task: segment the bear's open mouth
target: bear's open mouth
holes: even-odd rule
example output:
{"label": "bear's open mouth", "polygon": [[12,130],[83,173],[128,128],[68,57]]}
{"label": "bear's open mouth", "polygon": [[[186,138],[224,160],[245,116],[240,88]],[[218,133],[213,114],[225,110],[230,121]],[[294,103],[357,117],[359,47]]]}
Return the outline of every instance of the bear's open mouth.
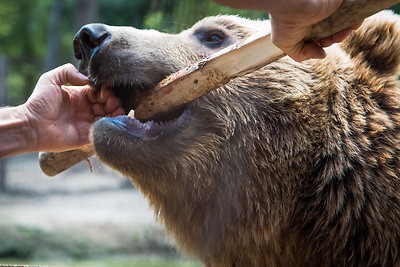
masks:
{"label": "bear's open mouth", "polygon": [[132,82],[113,82],[107,81],[105,82],[91,81],[92,86],[102,95],[104,89],[110,89],[114,92],[115,96],[119,98],[125,111],[126,115],[110,118],[104,118],[112,121],[111,122],[115,125],[124,130],[137,137],[148,138],[154,138],[173,133],[184,124],[184,123],[188,118],[189,113],[188,109],[188,105],[181,107],[166,114],[147,120],[139,120],[134,117],[133,112],[135,109],[148,94],[150,90],[154,85],[136,81]]}

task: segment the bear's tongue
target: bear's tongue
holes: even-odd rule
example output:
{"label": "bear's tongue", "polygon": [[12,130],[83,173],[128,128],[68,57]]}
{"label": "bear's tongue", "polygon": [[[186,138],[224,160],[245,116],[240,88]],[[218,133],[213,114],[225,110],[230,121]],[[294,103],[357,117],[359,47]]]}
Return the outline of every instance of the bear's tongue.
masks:
{"label": "bear's tongue", "polygon": [[124,115],[125,116],[120,116],[112,118],[107,118],[117,126],[137,137],[140,137],[146,139],[152,139],[171,133],[175,132],[178,127],[179,123],[179,119],[178,118],[174,120],[164,123],[160,123],[152,121],[148,121],[143,123],[136,119],[136,118]]}
{"label": "bear's tongue", "polygon": [[184,110],[180,116],[168,121],[161,122],[155,121],[150,121],[142,122],[134,117],[134,113],[133,109],[128,115],[119,116],[112,118],[103,118],[111,121],[115,125],[132,135],[139,138],[148,139],[153,139],[158,138],[165,135],[173,134],[173,135],[177,133],[181,127],[185,125],[190,117],[190,108]]}

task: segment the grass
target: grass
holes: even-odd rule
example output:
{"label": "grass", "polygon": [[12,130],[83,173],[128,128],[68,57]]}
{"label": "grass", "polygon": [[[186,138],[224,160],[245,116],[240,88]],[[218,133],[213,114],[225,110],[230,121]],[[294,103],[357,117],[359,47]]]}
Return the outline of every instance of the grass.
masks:
{"label": "grass", "polygon": [[127,267],[135,266],[146,267],[155,266],[170,267],[198,267],[203,266],[197,261],[188,259],[181,256],[164,232],[159,229],[149,228],[127,233],[123,232],[100,236],[97,232],[94,236],[76,230],[66,229],[58,231],[46,231],[29,227],[24,227],[0,224],[0,266],[5,265],[59,266],[65,266],[100,267],[104,266]]}
{"label": "grass", "polygon": [[31,260],[9,259],[0,259],[0,265],[5,264],[11,265],[15,265],[54,266],[68,266],[91,267],[107,267],[111,266],[116,267],[174,267],[199,267],[204,266],[198,262],[194,260],[186,259],[176,259],[164,258],[153,256],[143,257],[145,256],[111,256],[113,257],[96,258],[98,259],[72,260],[65,259],[55,260],[50,259],[48,260]]}
{"label": "grass", "polygon": [[109,229],[104,231],[108,234],[101,237],[100,233],[90,234],[84,233],[83,230],[69,229],[54,231],[45,231],[40,229],[0,224],[0,258],[29,259],[64,258],[81,259],[94,258],[100,255],[104,256],[123,255],[156,255],[173,258],[179,256],[175,246],[173,245],[164,232],[159,229],[141,229],[137,231],[116,233],[107,232],[111,230]]}

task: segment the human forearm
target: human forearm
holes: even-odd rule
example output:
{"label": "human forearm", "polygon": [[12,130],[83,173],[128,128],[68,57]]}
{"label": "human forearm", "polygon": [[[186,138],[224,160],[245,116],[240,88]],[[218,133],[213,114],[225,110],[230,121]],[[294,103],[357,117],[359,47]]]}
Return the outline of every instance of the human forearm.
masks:
{"label": "human forearm", "polygon": [[36,132],[28,118],[25,106],[21,105],[22,106],[12,107],[0,108],[0,158],[15,155],[21,153],[31,152],[35,151],[37,144]]}

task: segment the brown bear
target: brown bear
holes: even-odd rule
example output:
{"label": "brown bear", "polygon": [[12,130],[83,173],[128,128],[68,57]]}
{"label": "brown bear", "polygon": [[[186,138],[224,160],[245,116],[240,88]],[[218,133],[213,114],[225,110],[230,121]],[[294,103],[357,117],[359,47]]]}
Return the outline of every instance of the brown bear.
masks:
{"label": "brown bear", "polygon": [[[207,266],[400,266],[400,93],[396,79],[400,57],[400,19],[391,12],[383,12],[366,20],[363,25],[342,43],[329,48],[325,59],[298,63],[286,57],[246,76],[233,80],[226,85],[166,115],[150,121],[140,121],[128,116],[102,119],[94,125],[93,142],[98,158],[129,177],[148,199],[157,216],[184,252],[197,257]],[[101,24],[85,25],[74,38],[75,56],[81,60],[81,71],[89,75],[92,85],[98,89],[104,86],[111,88],[122,101],[127,113],[136,107],[148,90],[168,75],[231,44],[243,40],[252,34],[269,27],[269,21],[253,21],[233,16],[217,16],[203,19],[191,28],[175,35],[126,27],[113,27]]]}

